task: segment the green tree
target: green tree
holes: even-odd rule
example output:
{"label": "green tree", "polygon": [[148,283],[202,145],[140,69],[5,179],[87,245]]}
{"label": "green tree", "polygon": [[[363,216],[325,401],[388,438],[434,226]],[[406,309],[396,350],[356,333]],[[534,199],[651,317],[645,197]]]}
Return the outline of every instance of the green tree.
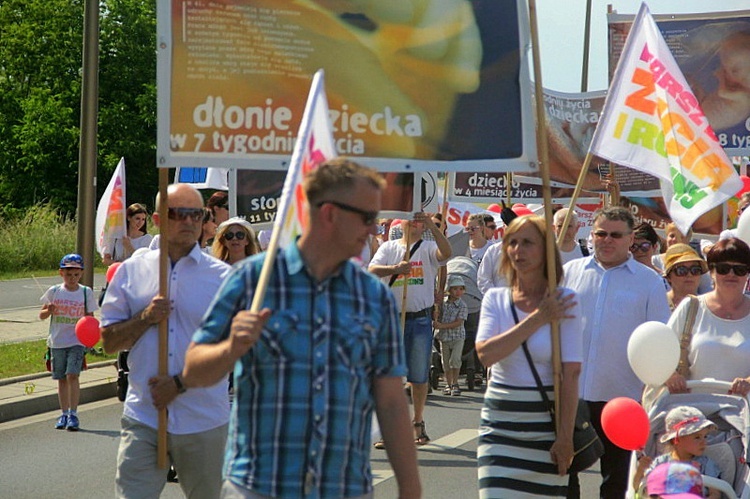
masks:
{"label": "green tree", "polygon": [[[49,202],[63,213],[74,213],[76,206],[78,178],[83,0],[4,0],[0,5],[0,206],[5,213],[23,209],[40,202]],[[100,0],[100,46],[97,198],[101,195],[120,157],[126,157],[129,202],[138,201],[151,205],[156,189],[155,145],[156,141],[156,96],[155,5],[153,0]]]}

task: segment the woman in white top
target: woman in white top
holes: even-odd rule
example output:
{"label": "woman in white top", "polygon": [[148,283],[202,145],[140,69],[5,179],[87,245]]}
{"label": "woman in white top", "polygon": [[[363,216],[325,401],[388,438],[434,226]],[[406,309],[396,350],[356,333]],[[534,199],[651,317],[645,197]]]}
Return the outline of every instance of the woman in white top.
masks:
{"label": "woman in white top", "polygon": [[126,211],[126,226],[127,236],[122,238],[116,238],[109,242],[104,250],[103,263],[108,266],[115,262],[120,262],[130,257],[138,248],[148,248],[152,240],[152,236],[148,234],[147,227],[148,212],[145,206],[138,203],[134,203],[129,206]]}
{"label": "woman in white top", "polygon": [[[483,364],[491,367],[491,380],[486,391],[478,447],[479,485],[480,497],[495,497],[566,496],[568,479],[566,473],[573,456],[573,429],[578,399],[578,380],[582,359],[582,327],[579,309],[572,291],[562,288],[553,293],[548,290],[545,236],[548,226],[542,217],[530,215],[517,218],[511,222],[504,235],[500,268],[511,287],[492,288],[484,296],[476,342],[477,353]],[[556,433],[549,409],[543,401],[522,346],[525,342],[550,400],[554,400],[550,321],[560,321],[562,346],[561,424]],[[558,283],[563,275],[559,251],[555,248],[556,275]],[[514,319],[514,308],[519,320]]]}
{"label": "woman in white top", "polygon": [[469,246],[470,258],[479,265],[488,248],[492,245],[492,242],[485,238],[485,229],[484,215],[477,213],[469,216],[465,229],[469,236]]}
{"label": "woman in white top", "polygon": [[[732,238],[719,241],[707,253],[708,268],[714,283],[714,290],[698,297],[698,308],[693,327],[688,356],[690,373],[688,379],[714,378],[718,380],[732,382],[731,392],[743,396],[750,392],[750,297],[743,295],[750,269],[750,247],[740,239]],[[682,337],[685,322],[688,316],[689,300],[685,300],[675,309],[668,323],[678,337]],[[665,384],[671,393],[681,393],[687,391],[686,378],[675,372]]]}

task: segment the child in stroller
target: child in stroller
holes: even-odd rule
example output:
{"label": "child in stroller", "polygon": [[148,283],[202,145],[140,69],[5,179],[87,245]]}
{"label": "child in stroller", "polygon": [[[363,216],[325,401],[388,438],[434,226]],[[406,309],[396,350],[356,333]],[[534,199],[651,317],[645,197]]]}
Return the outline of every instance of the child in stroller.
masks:
{"label": "child in stroller", "polygon": [[[644,455],[639,459],[637,469],[633,481],[634,488],[639,489],[645,474],[662,463],[676,461],[692,464],[704,475],[721,478],[721,471],[716,462],[704,454],[706,449],[709,432],[716,429],[715,425],[705,417],[701,411],[689,406],[677,406],[670,410],[665,419],[667,432],[660,438],[660,442],[669,445],[670,451],[653,459]],[[720,499],[720,492],[715,489],[708,489],[708,493],[703,495],[710,499]]]}
{"label": "child in stroller", "polygon": [[[718,465],[720,478],[707,475],[703,476],[705,486],[711,489],[717,489],[722,492],[722,497],[750,499],[750,470],[747,465],[748,453],[748,432],[750,428],[750,406],[747,398],[728,394],[732,384],[728,382],[707,379],[687,381],[690,393],[669,393],[665,390],[656,399],[648,411],[650,426],[649,437],[642,452],[647,456],[654,458],[671,451],[662,441],[662,437],[670,441],[670,426],[666,416],[674,409],[681,406],[687,406],[696,410],[716,428],[708,436],[704,453]],[[633,484],[638,465],[634,452],[630,470],[630,484]],[[626,498],[642,497],[635,488],[630,486]],[[698,417],[702,421],[696,412],[689,418]]]}

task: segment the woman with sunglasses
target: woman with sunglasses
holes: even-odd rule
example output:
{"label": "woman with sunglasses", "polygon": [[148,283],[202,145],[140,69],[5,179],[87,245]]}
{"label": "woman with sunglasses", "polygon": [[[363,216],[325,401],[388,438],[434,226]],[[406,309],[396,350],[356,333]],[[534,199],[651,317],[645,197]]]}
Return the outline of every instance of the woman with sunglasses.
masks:
{"label": "woman with sunglasses", "polygon": [[636,226],[633,231],[634,237],[634,241],[630,248],[630,250],[635,260],[659,273],[662,273],[653,265],[652,258],[658,252],[659,236],[651,225],[645,222]]}
{"label": "woman with sunglasses", "polygon": [[233,217],[223,222],[218,226],[212,247],[212,253],[215,257],[232,265],[251,255],[257,254],[260,250],[253,230],[251,224],[241,217]]}
{"label": "woman with sunglasses", "polygon": [[[665,228],[665,239],[667,250],[675,244],[682,244],[689,245],[693,237],[693,233],[692,228],[688,230],[687,234],[684,234],[679,230],[674,222],[669,222]],[[709,274],[706,269],[700,279],[697,290],[689,294],[703,294],[709,291],[714,287]],[[655,254],[652,258],[653,267],[660,271],[664,271],[666,262],[666,253],[662,254]],[[675,300],[673,308],[679,304],[681,300]],[[667,277],[667,272],[662,272],[665,277]]]}
{"label": "woman with sunglasses", "polygon": [[469,236],[469,255],[472,260],[479,265],[487,250],[493,243],[486,239],[484,230],[485,226],[484,218],[484,214],[473,214],[469,216],[465,229]]}
{"label": "woman with sunglasses", "polygon": [[[714,290],[698,297],[698,307],[692,330],[692,335],[688,351],[689,371],[688,379],[714,378],[718,380],[732,382],[731,393],[745,396],[750,390],[750,298],[744,294],[750,270],[750,247],[739,238],[722,239],[710,249],[707,255],[708,268],[714,284]],[[690,306],[690,300],[684,300],[677,307],[670,318],[669,325],[678,337],[682,337]],[[687,392],[686,378],[675,372],[665,384],[671,393]]]}
{"label": "woman with sunglasses", "polygon": [[686,244],[676,243],[670,246],[664,256],[665,268],[663,276],[671,286],[666,295],[672,312],[682,301],[687,295],[697,295],[702,275],[708,271],[707,264],[697,253],[693,248]]}

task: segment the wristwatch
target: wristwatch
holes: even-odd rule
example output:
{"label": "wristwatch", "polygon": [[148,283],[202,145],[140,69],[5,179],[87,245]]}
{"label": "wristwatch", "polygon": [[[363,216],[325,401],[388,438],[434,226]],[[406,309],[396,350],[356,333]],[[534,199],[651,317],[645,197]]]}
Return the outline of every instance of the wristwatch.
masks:
{"label": "wristwatch", "polygon": [[179,374],[177,374],[173,376],[173,380],[178,390],[179,395],[180,394],[185,393],[187,390],[185,386],[183,384],[181,379],[180,378]]}

